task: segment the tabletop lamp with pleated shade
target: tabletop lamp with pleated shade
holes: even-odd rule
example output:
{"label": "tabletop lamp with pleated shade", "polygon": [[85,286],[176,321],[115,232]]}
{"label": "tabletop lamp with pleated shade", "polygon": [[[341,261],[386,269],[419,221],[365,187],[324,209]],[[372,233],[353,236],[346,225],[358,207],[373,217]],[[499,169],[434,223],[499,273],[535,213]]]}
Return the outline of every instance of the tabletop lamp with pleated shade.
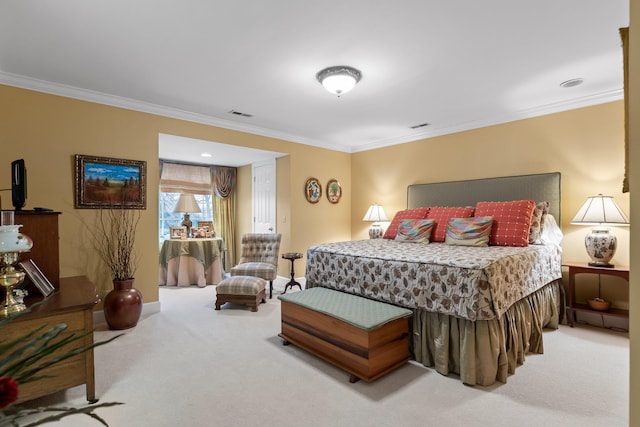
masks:
{"label": "tabletop lamp with pleated shade", "polygon": [[186,235],[190,237],[191,233],[192,222],[190,219],[190,213],[200,213],[201,210],[193,194],[187,193],[182,193],[179,198],[175,208],[174,212],[184,213],[184,217],[181,225],[186,227],[187,231]]}
{"label": "tabletop lamp with pleated shade", "polygon": [[369,235],[370,239],[382,238],[383,234],[383,231],[379,223],[381,221],[388,221],[388,218],[385,213],[383,209],[380,205],[372,204],[368,209],[364,217],[363,216],[363,221],[374,222],[369,229]]}
{"label": "tabletop lamp with pleated shade", "polygon": [[608,226],[629,226],[629,222],[626,216],[622,210],[611,196],[599,195],[589,197],[572,220],[570,224],[587,225],[593,225],[595,226],[585,238],[585,246],[588,254],[592,260],[588,265],[599,267],[613,267],[610,261],[613,257],[617,248],[617,239],[609,230]]}

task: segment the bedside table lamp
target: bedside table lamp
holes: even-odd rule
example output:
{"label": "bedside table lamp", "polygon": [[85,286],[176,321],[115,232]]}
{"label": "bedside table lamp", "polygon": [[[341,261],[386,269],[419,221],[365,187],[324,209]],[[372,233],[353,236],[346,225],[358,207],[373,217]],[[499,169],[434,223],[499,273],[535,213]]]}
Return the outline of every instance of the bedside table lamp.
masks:
{"label": "bedside table lamp", "polygon": [[585,244],[586,250],[592,260],[588,265],[599,267],[613,267],[610,261],[614,255],[617,247],[617,240],[615,236],[609,232],[608,226],[628,226],[629,224],[627,217],[611,196],[599,195],[589,197],[572,220],[570,224],[585,225],[595,225],[590,234],[585,237]]}
{"label": "bedside table lamp", "polygon": [[187,233],[186,231],[187,237],[190,237],[192,222],[190,219],[189,213],[200,213],[201,210],[193,194],[182,193],[179,198],[175,208],[174,212],[184,213],[184,217],[181,225],[186,227]]}
{"label": "bedside table lamp", "polygon": [[382,229],[378,223],[380,221],[389,221],[383,209],[380,205],[372,204],[368,209],[364,217],[363,216],[363,221],[374,222],[369,229],[369,238],[372,239],[380,238],[384,235]]}

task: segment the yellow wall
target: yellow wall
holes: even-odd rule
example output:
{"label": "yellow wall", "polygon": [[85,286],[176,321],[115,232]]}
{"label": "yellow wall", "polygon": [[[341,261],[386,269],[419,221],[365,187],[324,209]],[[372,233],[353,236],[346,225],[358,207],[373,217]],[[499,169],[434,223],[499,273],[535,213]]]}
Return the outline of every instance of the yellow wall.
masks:
{"label": "yellow wall", "polygon": [[[369,205],[374,202],[381,204],[390,218],[399,210],[406,208],[406,187],[411,184],[561,171],[562,217],[564,260],[589,261],[584,246],[584,237],[590,228],[570,225],[570,221],[587,197],[599,193],[612,195],[625,212],[629,213],[629,195],[621,192],[624,156],[624,107],[621,101],[524,120],[358,153],[352,154],[353,194],[352,230],[354,238],[366,238],[368,227],[361,219]],[[619,247],[614,260],[618,264],[629,265],[629,228],[612,229],[618,238]]]}
{"label": "yellow wall", "polygon": [[[289,159],[277,161],[279,185],[277,206],[279,210],[278,226],[287,228],[287,240],[283,242],[282,251],[304,251],[312,244],[332,240],[344,240],[350,237],[350,197],[346,196],[339,205],[331,205],[325,198],[315,205],[307,204],[303,194],[303,184],[311,174],[325,182],[332,177],[340,180],[346,194],[350,194],[350,154],[343,153],[225,129],[11,87],[0,85],[0,156],[5,166],[0,165],[0,181],[5,188],[10,186],[10,161],[24,157],[28,173],[28,196],[26,210],[40,205],[60,212],[60,236],[61,276],[86,275],[95,282],[102,295],[111,289],[110,278],[92,252],[82,224],[92,224],[96,211],[74,209],[74,154],[81,154],[147,161],[147,206],[138,230],[136,249],[141,255],[135,286],[141,291],[145,302],[158,301],[158,133],[164,133],[285,153]],[[249,231],[251,226],[251,185],[251,167],[244,167],[239,169],[238,180],[241,193],[238,199],[239,215],[238,220],[239,232]],[[2,200],[2,209],[12,209],[10,193],[4,192]],[[289,273],[288,261],[281,260],[280,274],[286,277]],[[298,260],[297,269],[303,274],[303,262]]]}

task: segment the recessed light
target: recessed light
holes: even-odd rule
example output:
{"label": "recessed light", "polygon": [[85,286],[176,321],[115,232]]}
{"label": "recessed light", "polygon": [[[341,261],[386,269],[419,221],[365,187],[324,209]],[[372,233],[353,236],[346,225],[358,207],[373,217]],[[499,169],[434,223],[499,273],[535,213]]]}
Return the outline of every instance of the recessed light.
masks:
{"label": "recessed light", "polygon": [[584,80],[583,78],[574,78],[560,83],[560,86],[564,88],[568,88],[580,85],[581,84],[585,81]]}
{"label": "recessed light", "polygon": [[202,157],[206,157],[208,158],[212,157],[212,154],[204,152],[205,153],[201,153],[200,156]]}

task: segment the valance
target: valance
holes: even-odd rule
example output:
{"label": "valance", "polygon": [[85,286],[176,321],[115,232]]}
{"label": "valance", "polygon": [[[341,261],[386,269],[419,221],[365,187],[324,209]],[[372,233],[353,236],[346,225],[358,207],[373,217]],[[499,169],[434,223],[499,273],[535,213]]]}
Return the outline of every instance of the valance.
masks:
{"label": "valance", "polygon": [[165,192],[190,193],[193,194],[211,194],[211,177],[210,168],[206,166],[187,165],[161,161],[160,191]]}
{"label": "valance", "polygon": [[213,166],[212,171],[213,189],[216,196],[222,199],[227,199],[233,192],[236,180],[236,168],[217,166]]}

